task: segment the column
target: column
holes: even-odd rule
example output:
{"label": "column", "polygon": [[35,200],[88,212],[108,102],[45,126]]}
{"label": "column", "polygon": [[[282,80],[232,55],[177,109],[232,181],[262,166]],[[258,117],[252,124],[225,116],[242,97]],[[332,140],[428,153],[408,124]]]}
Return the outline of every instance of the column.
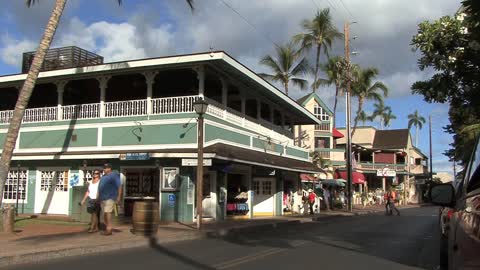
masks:
{"label": "column", "polygon": [[222,90],[222,106],[223,104],[225,108],[227,107],[228,95],[228,84],[224,78],[221,78]]}
{"label": "column", "polygon": [[241,91],[240,96],[241,94],[241,112],[244,116],[245,115],[246,107],[246,96],[244,91],[243,90],[239,90]]}
{"label": "column", "polygon": [[97,79],[99,83],[100,93],[100,106],[99,111],[100,109],[99,115],[100,113],[100,118],[104,118],[106,115],[105,101],[106,95],[106,91],[110,77],[111,76],[101,76],[103,77],[98,77]]}
{"label": "column", "polygon": [[65,85],[66,85],[67,81],[60,81],[55,83],[57,88],[57,120],[63,120],[63,113],[62,109],[63,103],[63,97]]}
{"label": "column", "polygon": [[197,78],[199,81],[199,95],[202,99],[204,98],[205,86],[205,69],[203,65],[199,66],[195,69],[197,73]]}
{"label": "column", "polygon": [[155,79],[155,78],[158,73],[157,71],[147,71],[143,73],[143,74],[146,80],[147,88],[147,113],[148,115],[152,114],[152,108],[153,106],[152,102],[153,86]]}
{"label": "column", "polygon": [[386,190],[386,177],[383,177],[382,180],[382,188],[385,193]]}

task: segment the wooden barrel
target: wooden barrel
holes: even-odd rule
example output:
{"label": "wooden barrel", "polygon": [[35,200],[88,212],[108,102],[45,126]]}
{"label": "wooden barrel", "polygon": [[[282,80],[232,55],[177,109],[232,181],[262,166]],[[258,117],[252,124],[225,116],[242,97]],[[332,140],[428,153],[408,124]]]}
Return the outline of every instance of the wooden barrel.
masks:
{"label": "wooden barrel", "polygon": [[135,201],[133,209],[133,233],[143,235],[153,235],[157,233],[159,222],[159,207],[158,202],[148,201]]}

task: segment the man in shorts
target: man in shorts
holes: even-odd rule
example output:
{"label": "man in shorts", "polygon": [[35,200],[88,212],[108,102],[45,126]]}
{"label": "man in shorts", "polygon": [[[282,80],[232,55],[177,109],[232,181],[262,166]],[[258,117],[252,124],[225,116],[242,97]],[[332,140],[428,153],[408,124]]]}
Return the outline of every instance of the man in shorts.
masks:
{"label": "man in shorts", "polygon": [[101,234],[106,235],[112,235],[112,213],[116,204],[120,203],[122,195],[122,187],[120,177],[118,173],[112,171],[112,166],[108,163],[104,165],[104,174],[101,179],[99,186],[99,198],[101,202],[101,206],[104,213],[104,220],[106,227],[105,231]]}

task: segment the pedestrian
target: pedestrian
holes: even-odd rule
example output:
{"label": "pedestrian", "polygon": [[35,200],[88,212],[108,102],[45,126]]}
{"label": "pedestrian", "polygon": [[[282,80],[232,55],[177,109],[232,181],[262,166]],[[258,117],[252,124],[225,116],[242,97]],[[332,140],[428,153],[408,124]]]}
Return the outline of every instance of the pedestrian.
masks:
{"label": "pedestrian", "polygon": [[112,171],[112,166],[107,162],[104,166],[104,174],[100,181],[99,188],[99,197],[101,201],[101,206],[104,213],[104,220],[106,227],[105,232],[104,230],[103,235],[112,235],[112,213],[117,204],[119,204],[122,196],[122,187],[119,174]]}
{"label": "pedestrian", "polygon": [[389,206],[388,196],[388,192],[385,192],[383,198],[384,203],[385,201],[385,215],[391,215],[392,213],[392,212]]}
{"label": "pedestrian", "polygon": [[100,202],[98,198],[98,190],[100,179],[100,170],[94,170],[92,179],[89,183],[87,191],[85,193],[84,197],[81,202],[82,207],[85,203],[87,204],[86,211],[91,214],[91,218],[90,227],[87,233],[93,233],[98,232],[99,228],[100,216]]}
{"label": "pedestrian", "polygon": [[313,215],[314,213],[313,208],[314,202],[315,204],[316,194],[312,191],[314,190],[310,189],[308,191],[309,193],[308,198],[308,202],[310,211],[310,215]]}
{"label": "pedestrian", "polygon": [[324,199],[327,211],[328,211],[332,210],[330,208],[330,193],[329,188],[325,188],[323,192]]}
{"label": "pedestrian", "polygon": [[390,214],[393,214],[393,210],[395,210],[398,216],[400,216],[400,213],[398,209],[396,208],[395,203],[396,197],[396,193],[392,190],[391,189],[388,193],[388,203],[390,210]]}

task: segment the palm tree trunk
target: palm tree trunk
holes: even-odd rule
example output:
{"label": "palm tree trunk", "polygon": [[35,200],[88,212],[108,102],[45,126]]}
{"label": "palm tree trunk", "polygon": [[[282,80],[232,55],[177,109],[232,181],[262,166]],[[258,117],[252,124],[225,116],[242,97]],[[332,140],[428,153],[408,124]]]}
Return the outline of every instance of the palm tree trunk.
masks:
{"label": "palm tree trunk", "polygon": [[418,136],[419,128],[417,124],[416,126],[416,133],[415,138],[416,142],[415,143],[415,147],[418,147]]}
{"label": "palm tree trunk", "polygon": [[288,97],[288,82],[285,82],[284,85],[285,92]]}
{"label": "palm tree trunk", "polygon": [[336,127],[336,111],[338,99],[339,89],[339,85],[336,85],[336,90],[334,102],[334,109],[333,107],[334,111],[332,112],[334,112],[333,117],[333,127]]}
{"label": "palm tree trunk", "polygon": [[314,82],[313,87],[313,91],[311,92],[315,92],[317,88],[316,83],[317,85],[318,72],[319,68],[320,60],[321,44],[320,43],[317,47],[316,60],[315,67]]}
{"label": "palm tree trunk", "polygon": [[363,98],[359,97],[358,100],[358,105],[359,103],[358,109],[356,113],[357,117],[355,117],[354,124],[354,125],[351,135],[353,139],[354,132],[355,133],[358,122],[358,115],[359,117],[361,110],[362,112],[363,102]]}
{"label": "palm tree trunk", "polygon": [[13,153],[25,111],[32,93],[42,65],[44,61],[45,55],[50,46],[57,28],[67,0],[57,0],[37,50],[25,81],[20,91],[15,107],[4,144],[0,162],[0,206],[2,203],[4,186],[8,173]]}

